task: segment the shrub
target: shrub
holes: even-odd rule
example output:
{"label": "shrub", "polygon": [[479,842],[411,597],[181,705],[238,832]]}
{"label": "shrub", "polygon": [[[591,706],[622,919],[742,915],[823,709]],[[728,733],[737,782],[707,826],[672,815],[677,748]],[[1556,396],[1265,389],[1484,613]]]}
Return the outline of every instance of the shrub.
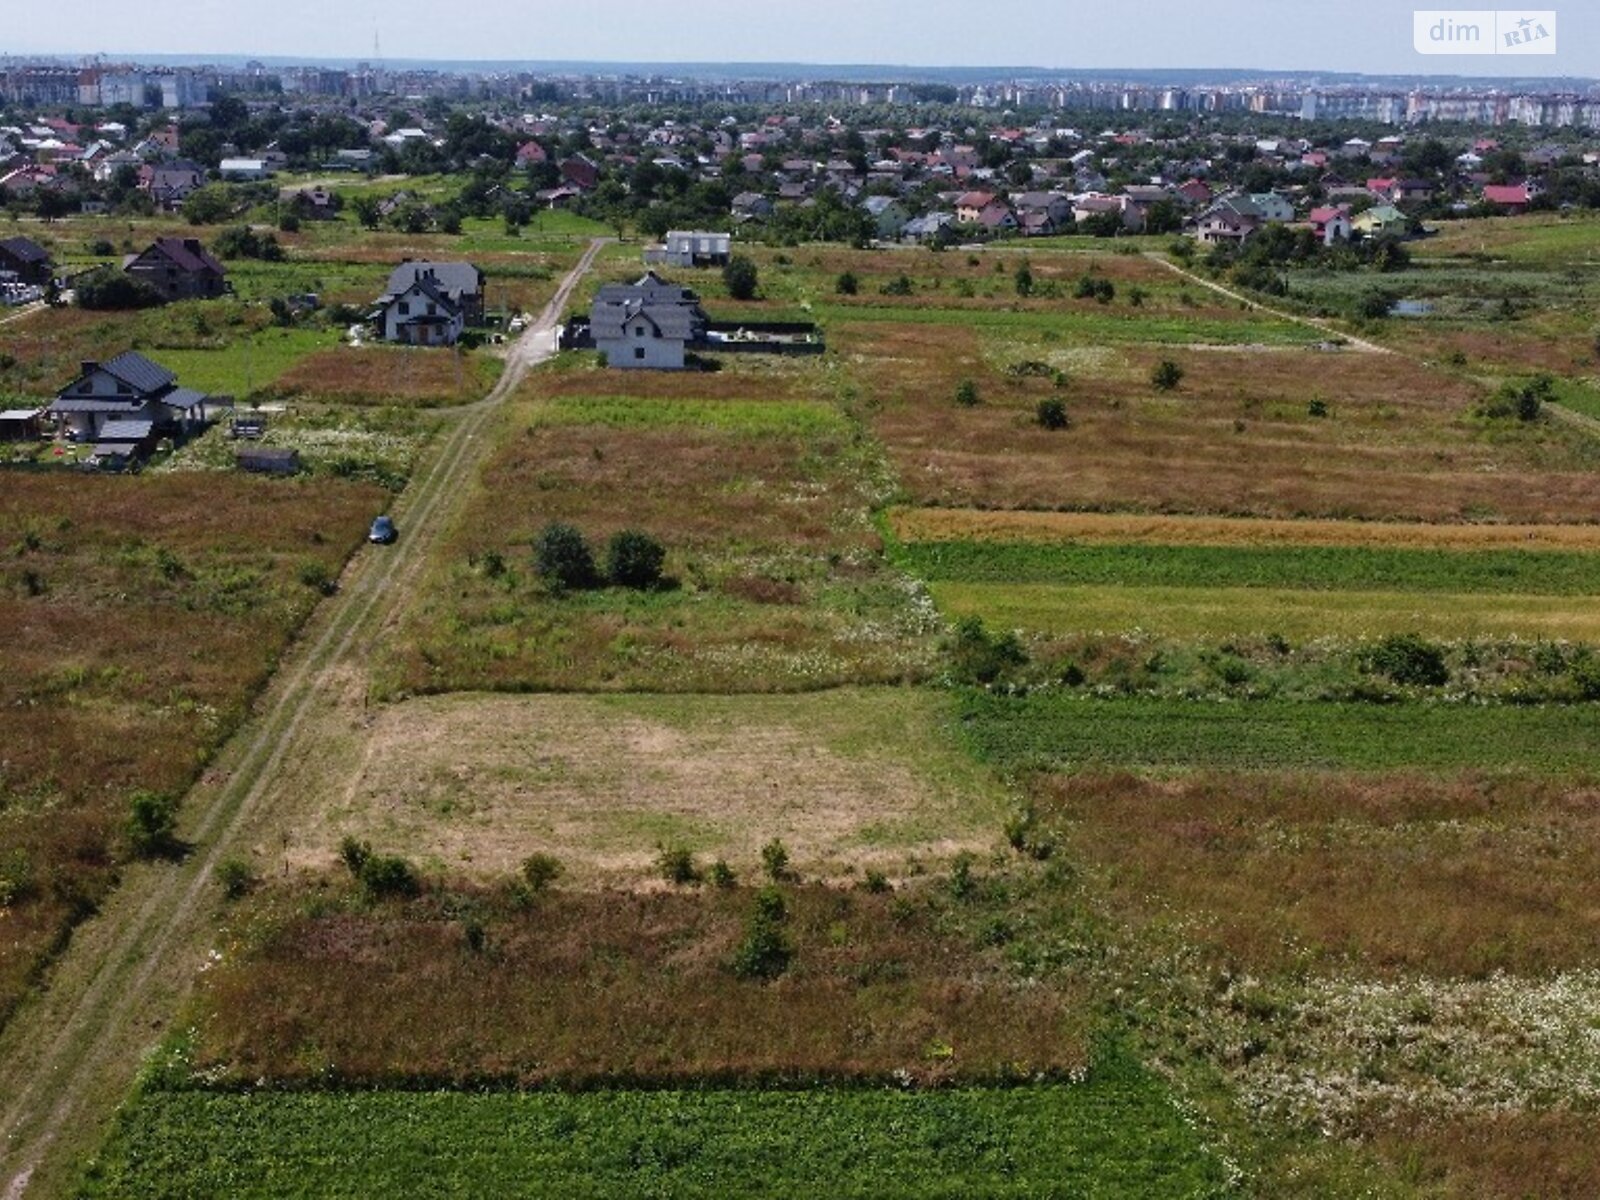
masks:
{"label": "shrub", "polygon": [[4,909],[27,898],[35,888],[35,876],[32,862],[26,850],[19,847],[0,854],[0,909]]}
{"label": "shrub", "polygon": [[958,386],[955,393],[955,402],[964,407],[970,407],[977,406],[981,401],[977,386],[972,380],[968,379],[962,381]]}
{"label": "shrub", "polygon": [[1025,298],[1029,297],[1034,293],[1035,281],[1029,264],[1025,261],[1017,269],[1014,276],[1014,285],[1017,296]]}
{"label": "shrub", "polygon": [[298,232],[301,226],[300,218],[291,210],[283,212],[278,221],[278,229],[283,232],[291,233]]}
{"label": "shrub", "polygon": [[1184,377],[1184,370],[1180,365],[1171,360],[1161,360],[1152,371],[1151,378],[1152,385],[1159,391],[1166,392],[1176,390]]}
{"label": "shrub", "polygon": [[1036,410],[1036,421],[1043,428],[1049,430],[1058,430],[1068,428],[1069,418],[1064,402],[1058,398],[1051,397],[1039,401]]}
{"label": "shrub", "polygon": [[709,871],[709,877],[712,884],[717,888],[726,890],[734,887],[737,881],[736,874],[726,861],[718,858],[712,865]]}
{"label": "shrub", "polygon": [[131,797],[128,824],[129,842],[134,853],[139,857],[152,858],[171,855],[178,847],[176,834],[177,798],[171,795],[139,789]]}
{"label": "shrub", "polygon": [[842,295],[858,295],[859,283],[855,273],[847,271],[838,276],[835,285],[835,293]]}
{"label": "shrub", "polygon": [[660,583],[665,556],[665,550],[661,543],[648,534],[633,530],[622,530],[613,536],[607,548],[607,575],[611,582],[618,585],[643,590],[653,588]]}
{"label": "shrub", "polygon": [[1421,686],[1440,686],[1448,682],[1449,676],[1442,649],[1426,641],[1415,633],[1391,635],[1383,639],[1366,654],[1366,664],[1368,669],[1384,676],[1397,684]]}
{"label": "shrub", "polygon": [[301,584],[324,595],[332,595],[336,589],[336,582],[326,565],[319,560],[309,558],[301,566],[298,572],[298,577]]}
{"label": "shrub", "polygon": [[691,851],[683,846],[660,847],[657,862],[659,872],[667,882],[678,885],[687,886],[698,884],[702,877]]}
{"label": "shrub", "polygon": [[219,863],[216,872],[216,877],[225,897],[230,900],[238,900],[249,892],[256,882],[256,877],[248,861],[236,858],[230,858]]}
{"label": "shrub", "polygon": [[724,283],[730,297],[735,300],[746,301],[754,299],[758,289],[758,274],[756,266],[749,258],[742,255],[734,255],[723,268],[722,275]]}
{"label": "shrub", "polygon": [[862,885],[865,890],[873,894],[885,894],[892,892],[893,888],[885,873],[875,868],[869,868],[865,873],[864,881]]}
{"label": "shrub", "polygon": [[342,841],[339,854],[342,863],[353,876],[359,878],[362,868],[371,857],[372,853],[370,844],[347,835]]}
{"label": "shrub", "polygon": [[764,870],[768,877],[775,882],[789,878],[789,856],[786,848],[780,839],[774,838],[762,847],[761,854]]}
{"label": "shrub", "polygon": [[793,956],[793,949],[783,929],[787,916],[787,908],[781,893],[776,888],[768,887],[757,893],[751,914],[747,921],[744,934],[735,952],[732,964],[733,973],[743,979],[769,981],[782,975],[788,968]]}
{"label": "shrub", "polygon": [[535,569],[540,578],[553,590],[579,590],[594,586],[598,575],[592,553],[582,535],[576,528],[568,524],[556,522],[546,526],[538,538],[535,549]]}
{"label": "shrub", "polygon": [[963,852],[956,857],[951,866],[950,887],[951,894],[958,900],[963,900],[972,896],[976,887],[976,881],[973,875],[974,856],[969,852]]}
{"label": "shrub", "polygon": [[1028,657],[1015,633],[1009,632],[996,636],[989,634],[980,616],[968,616],[956,624],[952,651],[956,676],[967,683],[990,684],[1013,668],[1026,665]]}
{"label": "shrub", "polygon": [[886,296],[906,297],[912,295],[914,290],[912,281],[906,274],[902,273],[897,277],[881,286],[880,293]]}
{"label": "shrub", "polygon": [[1326,401],[1321,398],[1313,398],[1308,405],[1308,416],[1315,418],[1326,418],[1329,414],[1329,408]]}
{"label": "shrub", "polygon": [[554,856],[543,852],[533,854],[523,861],[521,871],[524,880],[531,891],[536,893],[544,890],[564,873],[563,864]]}
{"label": "shrub", "polygon": [[74,287],[76,302],[82,308],[92,310],[128,310],[158,306],[164,303],[164,297],[152,286],[112,268],[102,268],[91,272],[77,281]]}
{"label": "shrub", "polygon": [[403,857],[391,855],[370,854],[362,864],[358,877],[363,888],[371,898],[379,898],[416,895],[420,890],[420,883],[412,865]]}
{"label": "shrub", "polygon": [[1526,422],[1531,422],[1539,418],[1544,403],[1554,398],[1554,380],[1548,375],[1541,374],[1530,379],[1505,382],[1492,399],[1479,408],[1480,415],[1493,418],[1514,418]]}

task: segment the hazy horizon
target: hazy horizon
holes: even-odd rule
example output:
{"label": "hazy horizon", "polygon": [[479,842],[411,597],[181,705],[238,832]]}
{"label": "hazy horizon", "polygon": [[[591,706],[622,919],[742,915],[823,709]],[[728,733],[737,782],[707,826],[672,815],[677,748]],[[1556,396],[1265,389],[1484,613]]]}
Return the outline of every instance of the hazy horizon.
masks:
{"label": "hazy horizon", "polygon": [[701,0],[691,21],[635,11],[613,26],[599,27],[590,12],[549,4],[520,5],[513,0],[477,0],[470,19],[440,27],[434,7],[417,0],[349,0],[332,22],[323,0],[234,0],[226,5],[185,0],[147,0],[136,8],[103,0],[82,0],[70,25],[27,15],[0,41],[0,56],[201,57],[517,63],[577,63],[673,66],[729,63],[810,66],[872,65],[905,69],[1007,68],[1045,72],[1125,70],[1304,71],[1377,75],[1547,78],[1600,76],[1600,15],[1576,6],[1558,7],[1560,53],[1539,57],[1423,56],[1412,47],[1412,4],[1385,0],[1348,0],[1330,16],[1329,6],[1278,0],[1145,0],[1132,30],[1122,11],[1100,4],[1015,0],[1002,21],[979,23],[956,0],[924,0],[916,6],[875,0],[814,0],[806,6],[753,13],[736,0]]}

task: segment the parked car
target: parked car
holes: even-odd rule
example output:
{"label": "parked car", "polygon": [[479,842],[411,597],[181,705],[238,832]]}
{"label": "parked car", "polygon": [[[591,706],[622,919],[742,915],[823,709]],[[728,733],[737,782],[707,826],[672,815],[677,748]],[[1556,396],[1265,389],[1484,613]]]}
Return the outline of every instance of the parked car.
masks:
{"label": "parked car", "polygon": [[386,515],[380,515],[372,523],[368,537],[369,542],[376,544],[390,544],[397,540],[398,532],[392,518]]}

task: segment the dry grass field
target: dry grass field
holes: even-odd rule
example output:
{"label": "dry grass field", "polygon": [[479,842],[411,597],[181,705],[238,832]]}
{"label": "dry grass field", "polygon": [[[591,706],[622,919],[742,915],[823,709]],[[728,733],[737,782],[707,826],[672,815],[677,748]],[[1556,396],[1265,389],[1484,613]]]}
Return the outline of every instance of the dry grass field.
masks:
{"label": "dry grass field", "polygon": [[465,403],[480,398],[493,384],[501,365],[498,360],[479,354],[457,353],[449,350],[378,347],[353,348],[342,346],[319,351],[302,359],[277,379],[270,389],[270,396],[350,404],[440,406]]}
{"label": "dry grass field", "polygon": [[240,921],[232,947],[206,979],[193,1017],[201,1035],[194,1065],[245,1082],[264,1076],[288,1082],[593,1085],[782,1081],[923,1081],[1012,1079],[1079,1070],[1087,1063],[1089,1014],[1084,995],[1065,985],[1048,989],[1019,986],[996,947],[982,948],[940,932],[938,887],[924,886],[915,898],[796,884],[783,889],[792,965],[774,982],[740,978],[731,968],[755,898],[749,888],[628,894],[555,889],[517,907],[495,891],[434,893],[374,910],[331,903],[320,915],[297,912],[293,893],[259,903],[258,928]]}
{"label": "dry grass field", "polygon": [[[878,324],[841,327],[833,343],[852,363],[872,428],[882,439],[912,501],[955,507],[1117,510],[1382,520],[1556,522],[1594,520],[1600,514],[1589,483],[1597,451],[1586,435],[1541,421],[1531,428],[1472,416],[1483,395],[1474,384],[1393,356],[1309,351],[1216,353],[1127,349],[1099,353],[1081,374],[1065,360],[1069,386],[1059,391],[1042,378],[1012,379],[994,365],[979,332]],[[1046,431],[1033,421],[1034,406],[1048,394],[1064,399],[1073,425],[1068,430]],[[1160,395],[1149,383],[1151,368],[1171,356],[1187,372],[1178,391]],[[963,379],[976,383],[982,403],[967,408],[953,402]],[[1308,415],[1313,398],[1325,400],[1330,416]]]}
{"label": "dry grass field", "polygon": [[632,887],[649,878],[660,844],[684,846],[706,861],[722,857],[744,873],[758,870],[761,845],[780,837],[796,866],[811,876],[850,878],[870,867],[901,878],[919,862],[940,862],[958,852],[993,850],[1008,803],[1005,793],[947,737],[948,711],[938,694],[918,691],[855,690],[807,696],[440,696],[385,706],[363,732],[357,775],[307,783],[327,797],[290,834],[283,853],[297,865],[325,867],[345,835],[399,847],[431,868],[474,879],[502,877],[535,852],[559,856],[572,880]]}
{"label": "dry grass field", "polygon": [[0,1016],[9,1011],[60,937],[104,895],[126,855],[124,827],[135,790],[181,795],[272,670],[285,642],[321,594],[302,580],[334,577],[382,498],[376,488],[333,482],[276,482],[210,475],[108,478],[71,474],[10,474],[0,492],[0,540],[8,560],[0,570],[0,627],[6,630],[0,693],[7,715],[6,748],[0,766],[0,859],[8,896],[0,901]]}

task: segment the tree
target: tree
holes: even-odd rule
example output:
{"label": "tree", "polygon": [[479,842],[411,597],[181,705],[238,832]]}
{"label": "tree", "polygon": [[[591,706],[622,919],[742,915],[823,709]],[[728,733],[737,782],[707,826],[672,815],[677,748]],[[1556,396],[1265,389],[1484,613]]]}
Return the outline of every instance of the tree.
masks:
{"label": "tree", "polygon": [[1036,414],[1037,423],[1043,428],[1049,430],[1057,430],[1066,428],[1070,422],[1064,402],[1058,398],[1052,397],[1041,400],[1037,405]]}
{"label": "tree", "polygon": [[574,527],[568,524],[557,522],[546,526],[537,540],[535,551],[535,571],[547,585],[554,591],[579,590],[594,586],[598,575],[592,554],[581,533]]}
{"label": "tree", "polygon": [[[858,294],[859,284],[858,279],[854,273],[847,271],[838,276],[835,286],[836,293],[842,295],[854,295]],[[1600,335],[1597,335],[1596,343],[1597,349],[1597,355],[1600,355]]]}
{"label": "tree", "polygon": [[747,301],[755,298],[758,287],[758,273],[755,264],[748,258],[742,255],[734,255],[723,268],[723,280],[729,295],[734,300]]}
{"label": "tree", "polygon": [[1035,284],[1034,277],[1028,262],[1024,261],[1017,269],[1014,276],[1014,285],[1016,293],[1020,297],[1027,298],[1033,294]]}
{"label": "tree", "polygon": [[1185,373],[1182,367],[1172,360],[1161,360],[1152,371],[1151,378],[1152,385],[1159,391],[1166,392],[1176,390],[1183,378]]}
{"label": "tree", "polygon": [[659,541],[647,533],[634,530],[623,530],[612,536],[607,551],[607,576],[614,584],[640,590],[647,590],[655,587],[660,583],[666,551]]}
{"label": "tree", "polygon": [[84,309],[97,310],[125,310],[158,306],[165,302],[161,293],[148,284],[113,268],[108,267],[98,269],[79,279],[74,289],[77,304]]}
{"label": "tree", "polygon": [[195,190],[182,202],[183,217],[192,224],[218,224],[231,218],[235,209],[234,196],[226,186],[221,184],[210,184]]}
{"label": "tree", "polygon": [[352,210],[363,228],[370,229],[376,228],[380,218],[380,208],[379,201],[372,196],[363,194],[355,196],[351,203]]}
{"label": "tree", "polygon": [[135,854],[144,858],[171,856],[178,847],[176,832],[177,799],[169,794],[140,790],[131,796],[128,823],[129,842]]}

